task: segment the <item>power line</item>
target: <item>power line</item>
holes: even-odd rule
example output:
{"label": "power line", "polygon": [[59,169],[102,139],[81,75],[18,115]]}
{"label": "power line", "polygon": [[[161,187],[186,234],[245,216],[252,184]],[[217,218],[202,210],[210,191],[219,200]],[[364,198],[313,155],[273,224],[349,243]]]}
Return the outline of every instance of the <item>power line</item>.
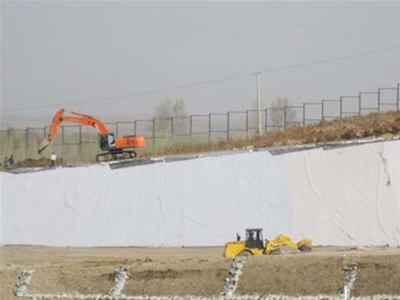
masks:
{"label": "power line", "polygon": [[[13,112],[30,110],[56,106],[61,106],[73,104],[90,103],[113,101],[118,101],[138,96],[163,93],[170,91],[173,91],[191,88],[208,85],[216,83],[238,79],[238,78],[254,76],[254,72],[235,75],[206,80],[201,82],[186,84],[170,87],[137,92],[126,95],[101,97],[95,100],[75,101],[67,102],[62,102],[51,104],[40,104],[32,106],[26,106],[2,111],[4,112]],[[269,74],[281,71],[315,66],[334,62],[344,60],[362,57],[381,53],[398,49],[400,49],[400,44],[395,46],[360,52],[333,58],[325,59],[304,63],[288,65],[280,67],[257,71],[260,74]]]}
{"label": "power line", "polygon": [[171,87],[160,89],[156,89],[138,92],[120,96],[113,96],[101,97],[95,100],[78,101],[62,102],[51,104],[41,104],[32,106],[28,106],[13,109],[5,110],[6,111],[17,111],[34,109],[39,108],[44,108],[48,107],[68,105],[72,104],[89,103],[103,102],[110,101],[121,100],[137,96],[141,96],[149,94],[157,94],[166,92],[171,91],[179,90],[201,86],[208,85],[214,83],[231,80],[246,76],[250,76],[247,74],[245,75],[241,75],[212,79],[205,81],[199,83],[187,84]]}
{"label": "power line", "polygon": [[324,64],[347,59],[356,58],[362,57],[389,51],[393,50],[400,49],[400,45],[396,45],[396,46],[385,48],[356,53],[357,54],[353,54],[327,59],[317,60],[317,61],[300,64],[289,65],[272,69],[260,71],[260,72],[265,74],[274,72],[279,71],[291,69],[309,67]]}

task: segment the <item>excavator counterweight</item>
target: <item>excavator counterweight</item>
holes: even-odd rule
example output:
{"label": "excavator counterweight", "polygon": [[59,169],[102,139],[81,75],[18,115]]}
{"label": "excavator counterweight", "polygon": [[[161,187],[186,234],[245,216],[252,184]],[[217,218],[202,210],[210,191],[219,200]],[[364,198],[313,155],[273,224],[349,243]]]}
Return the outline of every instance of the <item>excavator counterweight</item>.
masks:
{"label": "excavator counterweight", "polygon": [[48,135],[44,142],[45,142],[44,146],[37,151],[40,153],[48,147],[57,134],[60,127],[63,122],[67,122],[94,127],[97,131],[99,136],[99,145],[101,150],[106,152],[100,153],[96,156],[96,160],[100,162],[101,161],[118,160],[122,159],[135,158],[137,155],[136,151],[128,149],[145,147],[146,143],[144,137],[139,135],[132,135],[120,137],[115,137],[113,133],[111,133],[103,122],[89,115],[80,113],[73,111],[69,113],[72,115],[66,115],[65,111],[62,107],[56,113],[53,118]]}

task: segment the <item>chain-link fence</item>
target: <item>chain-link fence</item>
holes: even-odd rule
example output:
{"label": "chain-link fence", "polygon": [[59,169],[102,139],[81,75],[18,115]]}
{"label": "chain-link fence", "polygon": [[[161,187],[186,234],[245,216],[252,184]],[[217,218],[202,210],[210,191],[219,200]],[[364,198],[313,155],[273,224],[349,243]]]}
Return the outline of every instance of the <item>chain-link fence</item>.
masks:
{"label": "chain-link fence", "polygon": [[[350,116],[361,115],[373,112],[398,111],[400,100],[400,83],[397,87],[387,88],[380,88],[375,92],[361,92],[356,96],[344,96],[334,99],[323,99],[318,103],[302,103],[304,105],[267,108],[258,113],[258,110],[235,111],[229,111],[225,113],[213,113],[201,115],[192,115],[183,117],[159,118],[110,123],[106,124],[110,132],[114,132],[116,136],[133,135],[141,135],[145,136],[147,147],[138,149],[138,155],[146,156],[147,155],[162,154],[164,149],[174,146],[191,146],[238,139],[248,139],[257,136],[260,130],[259,120],[261,124],[261,132],[267,132],[281,130],[294,126],[303,126],[323,120],[329,120]],[[99,151],[98,132],[89,126],[73,125],[64,125],[60,128],[60,132],[52,143],[50,150],[43,152],[42,156],[37,153],[50,127],[0,130],[0,153],[1,157],[13,155],[16,160],[37,159],[43,156],[49,155],[49,151],[54,151],[61,157],[65,163],[88,162],[93,161]]]}

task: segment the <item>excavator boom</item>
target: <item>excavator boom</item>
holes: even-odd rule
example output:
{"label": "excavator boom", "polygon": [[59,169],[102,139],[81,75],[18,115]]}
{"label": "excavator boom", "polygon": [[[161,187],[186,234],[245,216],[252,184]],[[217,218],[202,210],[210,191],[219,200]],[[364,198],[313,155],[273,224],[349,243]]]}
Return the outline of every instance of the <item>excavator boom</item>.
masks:
{"label": "excavator boom", "polygon": [[57,134],[62,122],[68,122],[92,126],[96,128],[99,134],[105,135],[109,134],[107,127],[99,120],[88,115],[83,114],[72,111],[71,114],[76,116],[64,116],[65,110],[61,107],[56,113],[53,118],[52,123],[50,127],[47,139],[45,139],[45,144],[42,148],[37,151],[40,153],[48,147]]}

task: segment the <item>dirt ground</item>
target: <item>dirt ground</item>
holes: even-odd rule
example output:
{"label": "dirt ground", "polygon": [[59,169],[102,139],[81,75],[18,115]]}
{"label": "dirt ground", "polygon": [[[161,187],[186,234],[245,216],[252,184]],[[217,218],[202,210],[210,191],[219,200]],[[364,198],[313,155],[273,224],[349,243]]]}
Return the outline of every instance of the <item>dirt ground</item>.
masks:
{"label": "dirt ground", "polygon": [[[126,265],[130,267],[131,274],[122,293],[128,295],[219,295],[222,291],[233,260],[222,257],[223,247],[197,248],[63,248],[28,246],[2,246],[0,250],[0,295],[2,300],[16,299],[12,291],[22,270],[31,268],[35,271],[28,292],[44,293],[67,292],[90,293],[107,293],[113,284],[115,271],[119,266]],[[294,295],[335,294],[344,281],[343,265],[354,262],[358,263],[358,271],[352,295],[393,294],[400,295],[400,248],[374,248],[352,249],[325,247],[316,247],[309,254],[286,250],[280,255],[263,256],[247,258],[237,289],[236,294],[268,293]]]}

